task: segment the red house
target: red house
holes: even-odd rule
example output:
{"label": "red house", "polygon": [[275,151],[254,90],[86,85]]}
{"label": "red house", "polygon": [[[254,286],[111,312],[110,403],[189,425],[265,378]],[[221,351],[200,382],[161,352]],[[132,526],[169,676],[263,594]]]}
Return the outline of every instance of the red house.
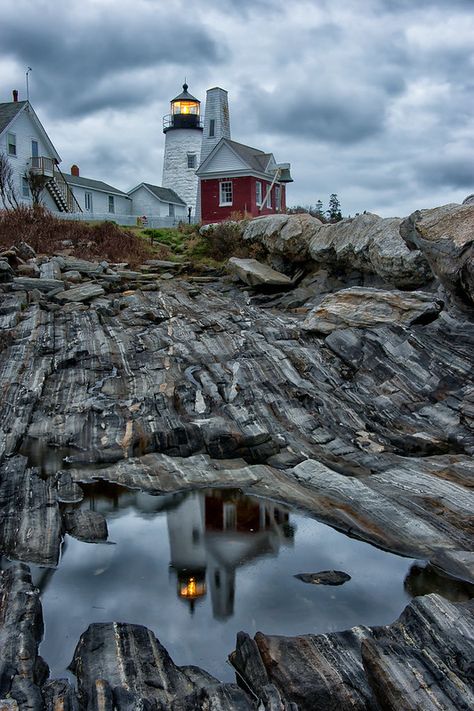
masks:
{"label": "red house", "polygon": [[277,164],[273,155],[226,138],[222,138],[199,167],[196,172],[200,180],[201,206],[201,219],[204,224],[219,222],[229,218],[236,212],[245,213],[254,217],[286,211],[286,183],[292,182],[289,163]]}

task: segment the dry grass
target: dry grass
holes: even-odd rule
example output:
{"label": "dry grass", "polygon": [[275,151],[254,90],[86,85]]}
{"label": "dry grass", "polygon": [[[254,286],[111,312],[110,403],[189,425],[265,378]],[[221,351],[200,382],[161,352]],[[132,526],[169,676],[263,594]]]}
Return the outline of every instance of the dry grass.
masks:
{"label": "dry grass", "polygon": [[90,224],[79,221],[62,220],[41,207],[34,208],[20,205],[16,210],[0,211],[0,249],[5,249],[25,240],[38,254],[54,254],[65,250],[77,257],[90,260],[105,260],[111,262],[126,262],[134,266],[155,255],[144,241],[130,231],[110,222]]}

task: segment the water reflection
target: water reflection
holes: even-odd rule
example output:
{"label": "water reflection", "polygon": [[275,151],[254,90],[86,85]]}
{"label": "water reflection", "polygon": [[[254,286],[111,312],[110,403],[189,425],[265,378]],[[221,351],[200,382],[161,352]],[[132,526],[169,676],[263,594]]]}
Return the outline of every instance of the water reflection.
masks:
{"label": "water reflection", "polygon": [[170,553],[169,568],[176,581],[177,597],[188,604],[190,612],[194,612],[196,603],[210,593],[214,619],[225,620],[233,615],[234,609],[236,569],[262,556],[277,556],[281,545],[292,546],[295,532],[287,509],[270,502],[243,495],[239,489],[205,490],[160,496],[155,496],[105,483],[99,483],[87,488],[87,496],[80,506],[101,512],[106,517],[132,506],[143,518],[161,513],[166,514]]}
{"label": "water reflection", "polygon": [[[145,625],[154,632],[178,664],[197,664],[224,680],[234,678],[224,660],[234,647],[237,631],[244,629],[252,635],[260,628],[269,634],[297,635],[347,629],[354,626],[389,624],[396,619],[413,594],[430,591],[431,580],[415,571],[419,563],[383,551],[349,537],[298,512],[272,502],[246,496],[235,490],[214,490],[155,496],[110,485],[99,484],[87,488],[87,498],[79,505],[102,512],[108,520],[109,544],[87,544],[66,535],[59,567],[54,571],[32,567],[35,581],[41,588],[46,634],[40,650],[55,676],[64,676],[80,635],[91,622],[120,621]],[[343,570],[353,578],[341,587],[304,585],[293,574],[331,569]]]}
{"label": "water reflection", "polygon": [[177,577],[177,595],[188,603],[192,612],[196,602],[210,592],[214,618],[224,620],[233,615],[235,592],[235,573],[237,568],[261,556],[277,555],[281,544],[292,545],[294,530],[290,524],[288,511],[271,503],[244,496],[239,492],[212,490],[204,493],[195,492],[179,503],[177,507],[167,513],[167,520],[171,557],[170,565]]}

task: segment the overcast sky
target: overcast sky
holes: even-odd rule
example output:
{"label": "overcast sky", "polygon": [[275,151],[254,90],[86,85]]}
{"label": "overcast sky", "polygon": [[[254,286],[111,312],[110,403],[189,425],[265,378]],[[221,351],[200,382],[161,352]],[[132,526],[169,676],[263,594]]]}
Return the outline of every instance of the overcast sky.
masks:
{"label": "overcast sky", "polygon": [[291,162],[294,181],[288,188],[288,204],[314,204],[320,197],[326,208],[330,192],[338,193],[344,215],[366,210],[385,216],[410,214],[414,209],[461,201],[474,190],[474,0],[112,0],[2,0],[0,27],[0,101],[10,101],[12,88],[20,89],[20,99],[25,98],[25,70],[30,65],[30,100],[63,160],[63,171],[78,163],[82,176],[99,179],[126,190],[143,181],[161,185],[163,148],[162,115],[169,113],[169,100],[179,93],[186,76],[190,92],[204,102],[206,89],[217,85],[229,91],[232,139],[272,152],[278,162]]}

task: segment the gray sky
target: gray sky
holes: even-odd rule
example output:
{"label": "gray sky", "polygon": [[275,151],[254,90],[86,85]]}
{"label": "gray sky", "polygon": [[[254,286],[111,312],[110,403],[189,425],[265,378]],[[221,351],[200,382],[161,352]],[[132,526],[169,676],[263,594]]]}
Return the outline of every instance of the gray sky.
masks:
{"label": "gray sky", "polygon": [[179,93],[186,75],[191,93],[204,101],[206,88],[219,85],[229,91],[232,139],[272,152],[278,162],[291,162],[294,181],[288,188],[288,204],[314,204],[319,197],[327,208],[329,193],[337,192],[345,215],[367,210],[383,215],[406,215],[416,209],[460,201],[474,190],[474,0],[201,0],[2,0],[0,31],[0,101],[10,101],[12,87],[20,89],[20,99],[25,98],[25,70],[30,65],[30,99],[63,161],[64,171],[77,162],[82,174],[128,190],[141,181],[161,184],[163,147],[162,116],[169,112],[169,100]]}

